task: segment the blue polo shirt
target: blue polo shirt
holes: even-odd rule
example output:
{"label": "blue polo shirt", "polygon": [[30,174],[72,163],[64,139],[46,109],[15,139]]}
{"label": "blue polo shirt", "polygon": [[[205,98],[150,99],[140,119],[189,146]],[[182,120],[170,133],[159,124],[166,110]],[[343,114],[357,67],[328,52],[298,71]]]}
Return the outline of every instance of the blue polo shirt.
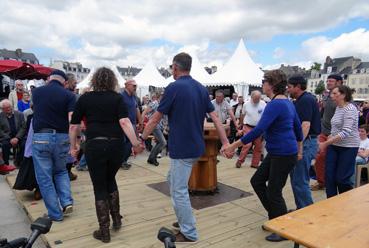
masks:
{"label": "blue polo shirt", "polygon": [[123,98],[124,103],[127,105],[128,111],[128,117],[134,126],[136,125],[137,104],[137,101],[136,96],[132,95],[131,96],[126,92],[128,91],[124,90],[123,91],[121,94]]}
{"label": "blue polo shirt", "polygon": [[174,82],[168,85],[165,90],[163,97],[157,110],[159,112],[168,115],[169,130],[170,130],[168,143],[170,158],[175,159],[197,158],[204,154],[205,150],[205,145],[203,137],[203,127],[206,114],[215,110],[211,103],[207,89],[190,76],[182,76]]}
{"label": "blue polo shirt", "polygon": [[34,89],[32,99],[33,97],[33,109],[34,113],[33,122],[33,127],[35,134],[39,131],[44,128],[53,129],[60,133],[68,133],[69,127],[68,113],[73,112],[76,100],[76,98],[74,94],[64,88],[62,84],[58,81],[52,79],[47,85]]}
{"label": "blue polo shirt", "polygon": [[321,122],[319,109],[318,104],[315,98],[312,94],[308,92],[304,92],[294,103],[297,112],[301,122],[305,121],[309,121],[310,123],[310,129],[308,135],[312,135],[315,136],[319,135],[321,131]]}

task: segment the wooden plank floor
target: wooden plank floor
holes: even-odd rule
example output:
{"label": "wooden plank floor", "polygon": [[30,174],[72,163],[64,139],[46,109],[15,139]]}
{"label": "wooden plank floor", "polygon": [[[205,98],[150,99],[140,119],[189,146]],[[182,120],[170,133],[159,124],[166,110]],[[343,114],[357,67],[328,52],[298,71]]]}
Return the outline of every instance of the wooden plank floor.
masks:
{"label": "wooden plank floor", "polygon": [[[117,177],[122,213],[124,217],[124,227],[118,232],[111,232],[112,240],[110,244],[105,244],[92,238],[92,233],[98,225],[95,213],[93,192],[88,172],[77,172],[78,179],[72,182],[72,189],[75,202],[73,214],[60,223],[54,222],[51,231],[44,238],[50,247],[62,248],[97,247],[119,247],[126,248],[146,247],[155,248],[164,247],[162,243],[155,238],[161,225],[169,227],[176,220],[172,208],[170,198],[146,185],[149,184],[165,181],[169,165],[169,159],[165,157],[159,160],[161,165],[157,167],[146,164],[147,154],[143,154],[132,160],[133,166],[129,171],[119,170]],[[240,169],[234,167],[236,159],[228,160],[221,157],[218,166],[218,180],[225,184],[253,193],[252,196],[200,210],[194,210],[197,222],[200,239],[196,244],[176,245],[180,247],[245,247],[252,248],[261,247],[265,248],[270,247],[276,248],[293,247],[292,242],[288,241],[277,243],[266,242],[264,238],[269,233],[261,230],[261,225],[267,220],[265,211],[253,191],[249,181],[255,170],[245,166]],[[42,201],[33,201],[33,194],[26,191],[16,191],[17,199],[32,220],[33,220],[47,212]],[[289,181],[284,192],[285,199],[289,208],[295,208],[294,200]],[[324,191],[313,192],[314,201],[325,199]],[[14,184],[16,173],[6,176],[10,186]],[[250,164],[248,159],[245,164]]]}

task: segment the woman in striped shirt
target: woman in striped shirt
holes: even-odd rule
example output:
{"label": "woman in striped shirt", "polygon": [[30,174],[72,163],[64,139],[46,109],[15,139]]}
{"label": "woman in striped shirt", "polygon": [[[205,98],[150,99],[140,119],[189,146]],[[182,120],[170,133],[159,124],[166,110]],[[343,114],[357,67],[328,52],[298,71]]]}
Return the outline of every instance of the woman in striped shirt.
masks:
{"label": "woman in striped shirt", "polygon": [[326,159],[325,180],[327,198],[337,195],[337,190],[339,194],[353,189],[353,185],[350,179],[354,172],[355,164],[355,160],[360,142],[358,130],[358,111],[355,105],[351,103],[352,99],[351,89],[346,86],[342,85],[332,89],[332,100],[334,100],[337,106],[333,117],[331,120],[332,129],[331,130],[331,134],[328,138],[328,140],[319,144],[319,148],[323,149],[328,146]]}

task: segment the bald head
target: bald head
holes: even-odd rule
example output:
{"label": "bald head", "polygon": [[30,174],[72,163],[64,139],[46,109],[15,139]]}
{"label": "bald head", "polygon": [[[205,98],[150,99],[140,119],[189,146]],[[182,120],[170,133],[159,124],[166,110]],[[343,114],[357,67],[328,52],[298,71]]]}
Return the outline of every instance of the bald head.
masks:
{"label": "bald head", "polygon": [[125,90],[131,95],[135,94],[137,86],[137,85],[136,81],[132,79],[128,80],[125,83]]}
{"label": "bald head", "polygon": [[5,99],[0,102],[0,107],[4,113],[8,114],[12,113],[13,109],[11,103],[8,99]]}
{"label": "bald head", "polygon": [[261,98],[261,92],[256,90],[251,92],[251,97],[252,101],[254,104],[258,104]]}

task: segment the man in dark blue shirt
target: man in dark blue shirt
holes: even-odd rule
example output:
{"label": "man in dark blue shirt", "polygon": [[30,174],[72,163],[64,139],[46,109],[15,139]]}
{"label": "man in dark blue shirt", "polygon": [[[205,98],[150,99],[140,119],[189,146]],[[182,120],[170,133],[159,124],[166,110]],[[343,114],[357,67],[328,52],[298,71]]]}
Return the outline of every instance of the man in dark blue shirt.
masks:
{"label": "man in dark blue shirt", "polygon": [[33,126],[34,131],[32,151],[36,177],[45,205],[48,211],[48,217],[55,221],[62,221],[64,216],[73,211],[73,201],[71,191],[70,183],[66,166],[69,149],[69,138],[68,134],[69,128],[69,123],[74,107],[76,99],[73,93],[65,89],[63,84],[67,79],[65,73],[59,70],[54,70],[49,77],[49,84],[35,89],[33,93],[33,107],[34,111]]}
{"label": "man in dark blue shirt", "polygon": [[164,114],[168,116],[170,133],[169,138],[169,155],[171,159],[171,166],[168,175],[168,179],[173,206],[178,220],[173,226],[179,227],[180,231],[176,236],[176,242],[193,242],[198,239],[198,235],[188,193],[188,182],[191,174],[192,166],[205,151],[205,145],[203,137],[203,124],[207,112],[212,119],[219,134],[223,147],[229,143],[223,127],[217,116],[211,103],[206,88],[189,75],[191,67],[192,59],[187,53],[181,53],[174,56],[172,66],[173,76],[176,81],[167,86],[165,90],[164,95],[157,110],[148,123],[142,135],[142,139],[146,139],[157,125]]}
{"label": "man in dark blue shirt", "polygon": [[[141,123],[141,115],[138,106],[137,98],[135,94],[136,94],[137,83],[133,80],[129,80],[125,82],[125,87],[123,91],[122,90],[122,95],[124,103],[127,105],[128,111],[128,117],[132,123],[133,127],[136,127],[136,122]],[[125,141],[127,143],[124,147],[124,153],[123,160],[122,169],[126,170],[130,169],[131,165],[127,161],[131,153],[132,146],[128,138],[126,136]],[[139,124],[139,131],[142,131],[142,126],[143,125]]]}
{"label": "man in dark blue shirt", "polygon": [[309,183],[310,179],[309,173],[311,162],[315,157],[318,149],[317,137],[320,133],[321,126],[319,109],[318,104],[314,96],[308,92],[306,92],[307,82],[305,78],[299,75],[294,75],[288,79],[288,91],[291,97],[295,99],[295,104],[296,111],[300,119],[304,138],[303,145],[303,157],[292,170],[290,175],[291,177],[291,183],[295,199],[297,209],[299,209],[307,206],[313,204]]}

